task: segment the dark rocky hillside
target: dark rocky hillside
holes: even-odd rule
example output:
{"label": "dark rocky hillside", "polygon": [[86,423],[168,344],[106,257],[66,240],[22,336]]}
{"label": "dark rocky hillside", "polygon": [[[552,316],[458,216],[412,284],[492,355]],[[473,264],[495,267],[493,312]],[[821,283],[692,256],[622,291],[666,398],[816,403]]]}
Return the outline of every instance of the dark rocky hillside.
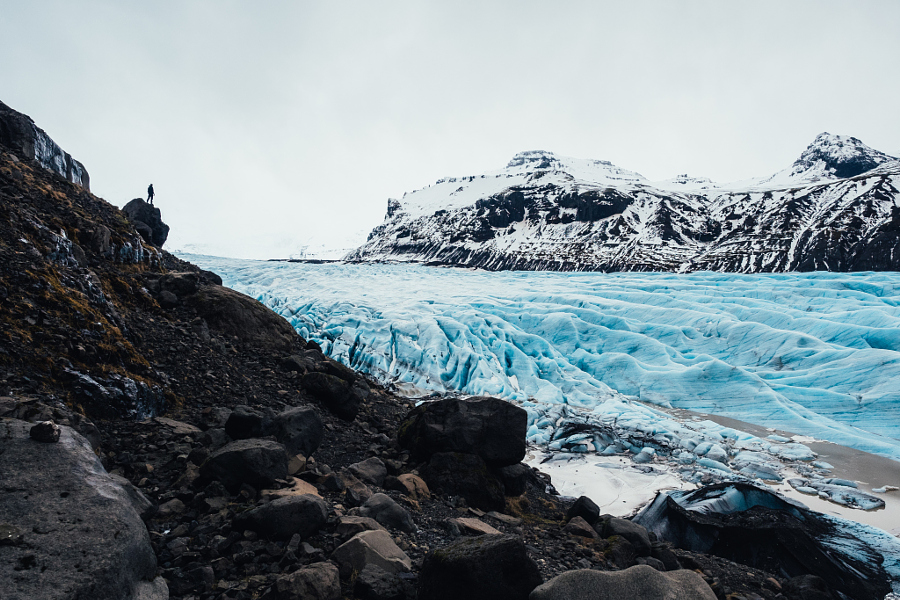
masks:
{"label": "dark rocky hillside", "polygon": [[[139,200],[131,204],[139,224],[68,176],[21,152],[24,145],[9,136],[8,111],[0,115],[0,323],[0,598],[299,599],[527,598],[537,584],[532,598],[569,598],[574,588],[599,598],[859,598],[840,594],[805,567],[779,570],[676,547],[631,521],[601,515],[586,497],[575,503],[555,495],[548,477],[522,464],[526,422],[523,410],[496,399],[442,400],[419,407],[325,356],[259,302],[221,286],[219,277],[174,257],[161,248],[162,226]],[[885,576],[876,559],[861,590],[886,591]],[[751,521],[772,523],[774,518],[756,513]],[[802,555],[803,546],[778,549]]]}

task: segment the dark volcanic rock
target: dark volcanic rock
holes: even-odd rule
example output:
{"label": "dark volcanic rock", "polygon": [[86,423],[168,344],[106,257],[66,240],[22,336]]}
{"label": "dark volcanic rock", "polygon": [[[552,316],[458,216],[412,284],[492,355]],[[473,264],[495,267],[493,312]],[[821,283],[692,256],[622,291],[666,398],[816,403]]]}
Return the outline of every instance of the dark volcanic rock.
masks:
{"label": "dark volcanic rock", "polygon": [[646,557],[651,555],[651,544],[648,532],[646,528],[629,520],[615,517],[611,517],[603,522],[603,530],[601,533],[602,537],[620,536],[628,540],[634,548],[638,556]]}
{"label": "dark volcanic rock", "polygon": [[533,560],[528,556],[524,543],[514,535],[485,535],[461,540],[426,555],[419,577],[419,600],[456,600],[463,597],[469,600],[525,600],[536,586],[541,584],[542,578]]}
{"label": "dark volcanic rock", "polygon": [[327,373],[315,372],[303,375],[302,382],[303,387],[323,403],[328,410],[337,416],[345,420],[352,421],[358,413],[360,404],[364,398],[359,390],[341,378]]}
{"label": "dark volcanic rock", "polygon": [[388,572],[372,563],[365,566],[355,581],[353,589],[355,596],[363,600],[404,600],[406,596],[402,581],[396,574]]}
{"label": "dark volcanic rock", "polygon": [[201,473],[204,477],[218,480],[228,488],[233,490],[239,488],[242,483],[247,483],[253,486],[264,486],[272,484],[276,479],[284,479],[287,475],[287,459],[284,446],[273,441],[257,439],[248,439],[232,442],[212,453],[201,469]]}
{"label": "dark volcanic rock", "polygon": [[502,467],[520,462],[525,457],[525,438],[527,426],[527,414],[525,410],[508,402],[495,398],[482,397],[465,400],[457,399],[445,399],[423,404],[413,409],[398,431],[398,440],[403,447],[409,449],[413,456],[420,460],[427,460],[437,452],[458,452],[479,454],[490,466]]}
{"label": "dark volcanic rock", "polygon": [[112,374],[105,378],[95,378],[85,374],[73,371],[64,371],[65,376],[68,380],[76,401],[91,415],[103,418],[123,418],[142,419],[162,413],[167,405],[161,388],[150,386],[146,383],[116,374]]}
{"label": "dark volcanic rock", "polygon": [[295,342],[300,343],[301,339],[287,321],[255,300],[231,289],[219,286],[208,286],[201,289],[186,300],[208,324],[211,330],[254,346],[264,347],[271,350],[288,351],[292,348]]}
{"label": "dark volcanic rock", "polygon": [[262,437],[268,434],[271,427],[270,419],[268,418],[259,411],[245,405],[238,405],[232,410],[225,423],[225,431],[232,439],[237,440]]}
{"label": "dark volcanic rock", "polygon": [[504,491],[500,482],[491,472],[482,458],[474,454],[444,452],[435,454],[425,467],[421,469],[421,475],[433,492],[461,496],[472,506],[487,511],[493,510],[502,511],[505,505]]}
{"label": "dark volcanic rock", "polygon": [[591,499],[586,496],[581,496],[575,501],[566,513],[566,519],[569,520],[575,517],[581,517],[591,525],[598,521],[600,514],[600,509]]}
{"label": "dark volcanic rock", "polygon": [[88,172],[83,165],[61,149],[42,129],[36,126],[31,118],[14,110],[0,102],[0,146],[8,147],[22,158],[33,159],[39,162],[41,166],[56,173],[87,190],[90,189]]}
{"label": "dark volcanic rock", "polygon": [[59,441],[60,435],[60,427],[51,421],[44,421],[35,425],[30,428],[30,437],[37,441],[47,443],[55,443]]}
{"label": "dark volcanic rock", "polygon": [[321,562],[303,567],[292,573],[279,578],[274,586],[277,600],[341,600],[341,590],[338,569],[332,564],[328,562]]}
{"label": "dark volcanic rock", "polygon": [[[4,418],[0,422],[0,468],[4,489],[0,493],[0,524],[14,523],[21,537],[21,543],[0,544],[0,598],[94,598],[129,599],[142,590],[146,594],[154,589],[151,582],[156,576],[156,560],[146,528],[123,488],[106,473],[86,440],[68,427],[61,427],[59,443],[43,444],[29,438],[30,423]],[[168,598],[167,591],[164,596],[150,594],[150,598]]]}
{"label": "dark volcanic rock", "polygon": [[295,533],[304,538],[310,536],[326,523],[327,511],[324,501],[320,498],[311,494],[302,495],[278,498],[240,515],[236,518],[235,523],[239,528],[253,530],[266,537],[278,539],[290,539]]}
{"label": "dark volcanic rock", "polygon": [[371,518],[382,525],[408,533],[412,533],[417,529],[409,512],[398,504],[391,498],[385,494],[381,493],[374,494],[364,502],[360,508],[359,516]]}
{"label": "dark volcanic rock", "polygon": [[159,248],[163,247],[169,232],[169,226],[162,221],[160,210],[154,206],[149,204],[140,198],[135,198],[126,204],[122,209],[128,218],[136,227],[141,235],[147,243]]}
{"label": "dark volcanic rock", "polygon": [[635,566],[626,570],[617,572],[604,572],[586,569],[566,572],[537,587],[532,593],[529,600],[645,600],[654,599],[677,600],[716,600],[717,596],[700,575],[693,571],[683,570],[661,573],[648,566]]}
{"label": "dark volcanic rock", "polygon": [[529,483],[538,481],[531,467],[523,463],[519,463],[500,468],[495,471],[503,486],[507,496],[518,496],[524,494]]}
{"label": "dark volcanic rock", "polygon": [[307,407],[296,407],[287,410],[275,416],[272,422],[272,431],[278,441],[284,445],[289,455],[301,454],[308,457],[317,449],[322,442],[324,433],[322,421],[314,409]]}

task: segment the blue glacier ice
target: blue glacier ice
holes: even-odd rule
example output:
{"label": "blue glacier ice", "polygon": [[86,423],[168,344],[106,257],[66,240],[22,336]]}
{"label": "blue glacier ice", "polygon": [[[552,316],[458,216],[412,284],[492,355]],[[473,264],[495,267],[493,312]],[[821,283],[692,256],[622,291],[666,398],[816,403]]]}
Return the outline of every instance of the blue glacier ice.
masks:
{"label": "blue glacier ice", "polygon": [[[707,431],[683,431],[679,440],[663,440],[672,423],[647,432],[648,424],[666,417],[645,404],[711,413],[826,440],[900,460],[900,273],[803,273],[744,275],[730,274],[489,272],[404,265],[309,264],[249,261],[184,254],[185,259],[222,275],[225,284],[256,298],[286,318],[305,337],[316,340],[330,356],[401,389],[499,396],[523,404],[532,416],[528,436],[534,441],[584,451],[640,450],[694,438],[694,444],[717,442]],[[811,460],[807,447],[776,438],[722,446],[711,456],[693,456],[714,469],[728,468],[722,455],[744,450],[781,452],[784,458]],[[594,417],[592,434],[576,439],[558,439],[558,421],[578,412]],[[605,439],[598,425],[629,423],[647,439]],[[766,461],[745,453],[739,468],[775,477]],[[552,420],[549,410],[555,406],[571,411]]]}

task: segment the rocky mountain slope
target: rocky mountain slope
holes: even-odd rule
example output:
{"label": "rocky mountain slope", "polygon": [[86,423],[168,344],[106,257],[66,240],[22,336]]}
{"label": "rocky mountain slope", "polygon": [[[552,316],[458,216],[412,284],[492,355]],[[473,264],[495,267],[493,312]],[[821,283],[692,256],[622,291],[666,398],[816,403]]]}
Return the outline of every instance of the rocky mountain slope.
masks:
{"label": "rocky mountain slope", "polygon": [[[526,415],[522,409],[497,399],[443,399],[417,407],[322,354],[316,344],[304,341],[283,319],[250,298],[220,286],[220,279],[152,245],[162,230],[129,222],[124,213],[20,150],[22,146],[3,138],[0,154],[0,481],[0,598],[87,598],[228,600],[492,598],[574,598],[573,589],[597,598],[867,598],[884,595],[890,588],[878,554],[860,558],[832,550],[824,566],[797,559],[773,570],[773,557],[822,555],[816,538],[829,524],[771,508],[773,500],[747,507],[748,518],[728,530],[788,523],[795,533],[760,545],[763,556],[678,548],[634,521],[602,515],[586,497],[574,502],[555,495],[548,477],[524,464]],[[665,529],[665,515],[657,514],[651,528]],[[132,212],[155,222],[138,202]]]}
{"label": "rocky mountain slope", "polygon": [[432,186],[405,195],[401,200],[389,200],[385,222],[373,230],[365,244],[345,257],[351,261],[408,261],[499,270],[620,271],[686,271],[707,270],[745,273],[826,270],[837,271],[898,270],[900,262],[900,160],[870,148],[855,138],[821,133],[789,168],[769,177],[723,185],[685,175],[662,182],[650,182],[638,174],[604,162],[568,158],[542,151],[520,152],[501,170],[477,176],[442,179]]}

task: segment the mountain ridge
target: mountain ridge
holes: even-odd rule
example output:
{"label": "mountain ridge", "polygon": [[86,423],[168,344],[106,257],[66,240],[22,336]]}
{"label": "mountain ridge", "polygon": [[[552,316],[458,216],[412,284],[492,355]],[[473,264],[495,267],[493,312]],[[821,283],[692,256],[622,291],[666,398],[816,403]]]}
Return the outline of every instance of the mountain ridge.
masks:
{"label": "mountain ridge", "polygon": [[372,231],[366,243],[345,257],[351,262],[398,261],[503,270],[620,271],[683,271],[706,270],[740,272],[895,270],[900,267],[900,244],[896,232],[900,226],[900,160],[870,148],[854,137],[820,133],[791,166],[771,176],[725,184],[685,175],[654,183],[635,172],[620,168],[607,161],[576,159],[541,150],[518,152],[503,169],[476,176],[442,178],[433,185],[405,194],[401,200],[389,199],[386,220]]}

